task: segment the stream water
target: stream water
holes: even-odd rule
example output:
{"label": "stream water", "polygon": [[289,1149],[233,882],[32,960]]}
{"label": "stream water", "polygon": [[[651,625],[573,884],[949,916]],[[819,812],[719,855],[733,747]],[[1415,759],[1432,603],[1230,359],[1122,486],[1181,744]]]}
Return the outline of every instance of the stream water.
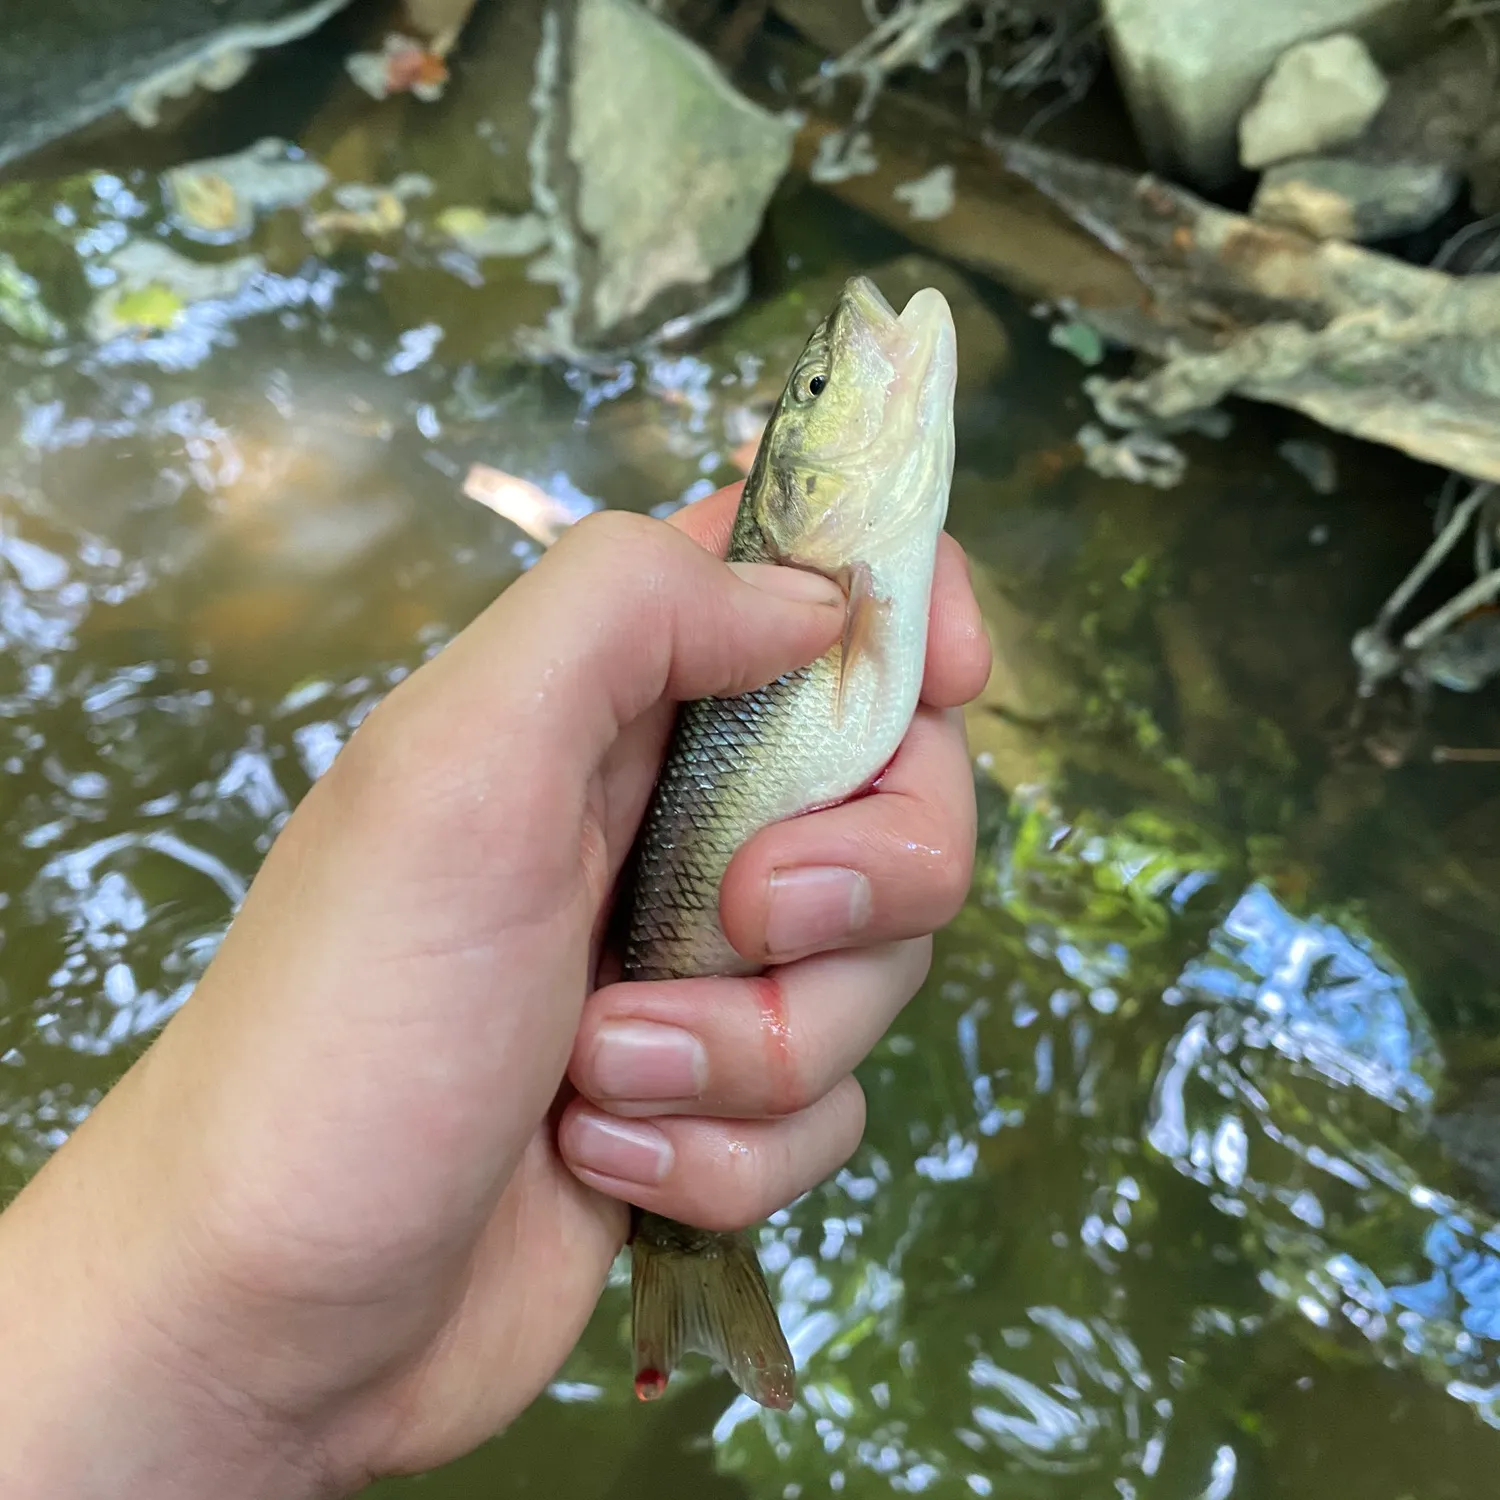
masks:
{"label": "stream water", "polygon": [[[986,350],[963,385],[951,529],[975,557],[1015,691],[972,717],[982,808],[980,862],[968,908],[940,939],[930,983],[862,1070],[871,1124],[851,1165],[768,1227],[762,1246],[803,1371],[800,1404],[787,1416],[760,1415],[700,1368],[649,1409],[630,1398],[619,1277],[561,1378],[511,1432],[443,1473],[373,1487],[372,1500],[536,1495],[601,1500],[929,1493],[1028,1500],[1478,1500],[1500,1463],[1500,1148],[1481,1101],[1500,1058],[1496,943],[1500,791],[1493,765],[1381,767],[1335,753],[1353,698],[1347,642],[1429,538],[1437,476],[1267,410],[1235,406],[1227,437],[1187,436],[1188,477],[1169,492],[1098,479],[1077,461],[1084,370],[1022,302],[976,282],[959,341]],[[902,240],[796,179],[779,196],[757,256],[754,300],[724,326],[622,370],[593,375],[487,358],[485,343],[532,315],[493,278],[465,276],[396,242],[355,245],[266,274],[155,338],[0,351],[0,1167],[7,1197],[59,1143],[191,989],[279,825],[369,708],[537,557],[537,545],[460,493],[470,462],[529,477],[576,507],[668,508],[734,478],[735,407],[777,383],[827,285],[908,253]],[[154,175],[112,163],[85,183],[26,179],[2,208],[102,246],[154,221]],[[1447,697],[1435,709],[1450,743],[1496,743],[1493,707]],[[1325,445],[1339,486],[1320,494],[1279,451],[1287,441]]]}

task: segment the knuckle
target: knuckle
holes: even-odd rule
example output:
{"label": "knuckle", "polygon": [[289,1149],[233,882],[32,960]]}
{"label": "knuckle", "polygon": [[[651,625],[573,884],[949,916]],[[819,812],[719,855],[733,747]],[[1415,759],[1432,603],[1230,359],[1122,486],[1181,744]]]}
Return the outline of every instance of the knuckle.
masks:
{"label": "knuckle", "polygon": [[605,509],[591,513],[568,529],[554,550],[560,550],[571,541],[570,552],[586,549],[607,558],[613,568],[619,565],[624,557],[636,558],[644,552],[659,550],[668,529],[652,518],[625,510]]}
{"label": "knuckle", "polygon": [[400,806],[402,800],[393,795],[408,783],[413,769],[431,761],[430,748],[420,716],[406,712],[403,704],[394,695],[376,707],[360,724],[335,757],[326,777],[337,788],[342,799],[355,809]]}
{"label": "knuckle", "polygon": [[971,887],[974,858],[971,848],[965,843],[956,851],[948,851],[937,863],[934,875],[934,891],[945,922],[955,916],[967,900]]}
{"label": "knuckle", "polygon": [[721,1141],[714,1164],[706,1179],[707,1191],[697,1217],[706,1229],[729,1231],[742,1229],[762,1219],[778,1205],[772,1204],[765,1142],[754,1145],[726,1134]]}

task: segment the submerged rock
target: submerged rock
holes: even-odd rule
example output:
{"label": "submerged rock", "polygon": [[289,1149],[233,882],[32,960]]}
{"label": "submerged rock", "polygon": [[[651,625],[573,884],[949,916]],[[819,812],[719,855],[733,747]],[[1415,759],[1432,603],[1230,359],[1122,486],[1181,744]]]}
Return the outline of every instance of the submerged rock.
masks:
{"label": "submerged rock", "polygon": [[214,241],[240,238],[251,232],[257,213],[300,205],[327,185],[329,174],[321,164],[305,158],[285,141],[267,137],[235,155],[185,164],[165,173],[164,186],[179,226],[190,236]]}
{"label": "submerged rock", "polygon": [[1253,218],[1295,229],[1319,239],[1377,241],[1419,231],[1432,224],[1454,204],[1461,186],[1456,174],[1443,165],[1406,162],[1376,163],[1336,157],[1311,157],[1274,166],[1262,178],[1252,208]]}
{"label": "submerged rock", "polygon": [[1350,31],[1367,41],[1378,56],[1408,57],[1445,7],[1437,0],[1255,0],[1102,0],[1106,29],[1114,61],[1138,132],[1154,167],[1208,189],[1220,187],[1237,175],[1237,124],[1275,63],[1288,48],[1335,31]]}
{"label": "submerged rock", "polygon": [[1369,125],[1385,101],[1389,85],[1361,40],[1345,32],[1290,47],[1277,61],[1260,92],[1239,123],[1240,159],[1245,168],[1254,170],[1292,158],[1315,154],[1353,141]]}
{"label": "submerged rock", "polygon": [[1371,160],[1433,163],[1462,172],[1487,121],[1500,116],[1497,87],[1500,83],[1500,62],[1467,33],[1392,73],[1388,99],[1361,142],[1359,154]]}

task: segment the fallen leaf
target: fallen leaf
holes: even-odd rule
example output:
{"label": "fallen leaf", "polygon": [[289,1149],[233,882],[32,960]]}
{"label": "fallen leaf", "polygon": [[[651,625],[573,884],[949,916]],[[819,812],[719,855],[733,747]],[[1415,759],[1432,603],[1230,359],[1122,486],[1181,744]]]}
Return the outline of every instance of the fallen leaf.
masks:
{"label": "fallen leaf", "polygon": [[544,547],[550,547],[576,519],[567,506],[530,482],[483,464],[471,464],[463,484],[463,493],[515,525],[529,537]]}

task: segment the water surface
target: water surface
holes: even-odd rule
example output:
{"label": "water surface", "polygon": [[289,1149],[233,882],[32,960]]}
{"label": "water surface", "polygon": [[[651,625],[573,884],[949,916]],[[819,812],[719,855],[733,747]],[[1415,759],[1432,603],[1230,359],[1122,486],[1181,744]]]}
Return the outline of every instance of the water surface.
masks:
{"label": "water surface", "polygon": [[[761,1415],[700,1369],[650,1409],[630,1399],[620,1278],[557,1384],[507,1436],[441,1474],[376,1486],[371,1496],[754,1497],[913,1494],[1131,1500],[1474,1500],[1500,1459],[1500,1242],[1483,1181],[1443,1153],[1430,1118],[1453,1105],[1481,1169],[1492,1132],[1463,1102],[1495,1066],[1497,788],[1491,767],[1379,766],[1338,753],[1353,699],[1347,642],[1429,536],[1436,475],[1273,412],[1238,406],[1227,438],[1187,437],[1188,479],[1169,493],[1097,479],[1078,463],[1082,371],[1027,306],[978,284],[959,339],[987,353],[963,388],[951,528],[974,556],[1012,684],[973,720],[982,813],[980,861],[968,907],[939,941],[930,983],[863,1068],[871,1125],[850,1166],[769,1226],[762,1246],[804,1374],[791,1414]],[[192,988],[278,827],[364,714],[538,556],[538,546],[460,493],[476,460],[531,478],[572,504],[664,511],[733,479],[743,413],[780,381],[813,309],[842,274],[885,266],[909,247],[801,183],[780,197],[757,261],[756,298],[728,324],[619,370],[541,369],[494,353],[533,307],[512,275],[445,262],[412,238],[293,255],[158,337],[6,347],[0,435],[0,1154],[9,1191],[36,1169]],[[159,225],[158,179],[113,151],[109,174],[27,184],[5,212],[49,224],[86,281],[108,248]],[[1443,700],[1440,731],[1458,743],[1499,743],[1493,704]],[[1328,442],[1341,487],[1320,496],[1277,450],[1286,440]]]}

